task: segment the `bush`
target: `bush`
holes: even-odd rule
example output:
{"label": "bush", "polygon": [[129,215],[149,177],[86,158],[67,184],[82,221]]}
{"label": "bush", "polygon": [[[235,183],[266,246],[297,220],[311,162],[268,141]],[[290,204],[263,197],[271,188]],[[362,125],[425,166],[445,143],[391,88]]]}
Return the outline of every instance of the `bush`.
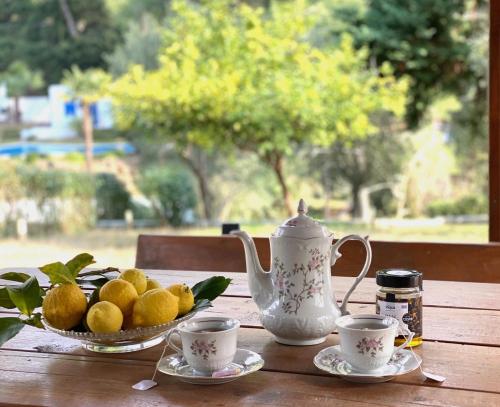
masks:
{"label": "bush", "polygon": [[433,202],[428,206],[426,211],[428,215],[432,217],[437,216],[448,216],[471,215],[476,215],[488,213],[488,204],[487,199],[483,196],[478,196],[474,195],[472,196],[466,196],[454,201],[437,201]]}
{"label": "bush", "polygon": [[122,182],[117,179],[115,175],[108,173],[101,173],[96,175],[96,210],[98,219],[123,219],[125,211],[131,207],[130,195]]}
{"label": "bush", "polygon": [[43,215],[45,230],[54,228],[66,232],[74,232],[85,229],[93,225],[95,218],[93,201],[95,194],[95,184],[94,177],[88,174],[72,172],[61,170],[42,170],[33,166],[18,166],[17,171],[25,197],[34,200],[39,211]]}
{"label": "bush", "polygon": [[140,182],[140,186],[142,191],[151,201],[159,217],[174,227],[180,226],[187,223],[186,218],[195,210],[197,202],[196,195],[191,176],[185,170],[180,167],[154,167],[145,171],[142,176]]}

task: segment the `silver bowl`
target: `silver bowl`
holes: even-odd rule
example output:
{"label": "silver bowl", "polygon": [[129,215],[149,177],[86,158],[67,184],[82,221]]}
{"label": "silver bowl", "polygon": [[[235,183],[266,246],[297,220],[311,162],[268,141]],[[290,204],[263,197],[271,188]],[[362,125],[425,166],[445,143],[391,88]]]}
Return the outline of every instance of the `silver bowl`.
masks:
{"label": "silver bowl", "polygon": [[124,353],[142,350],[156,345],[162,342],[166,333],[171,329],[175,327],[181,322],[185,321],[191,318],[196,314],[197,310],[164,324],[148,327],[142,327],[125,330],[113,333],[104,333],[82,332],[62,330],[52,326],[42,317],[42,323],[47,330],[68,338],[80,340],[84,348],[90,351],[102,353]]}

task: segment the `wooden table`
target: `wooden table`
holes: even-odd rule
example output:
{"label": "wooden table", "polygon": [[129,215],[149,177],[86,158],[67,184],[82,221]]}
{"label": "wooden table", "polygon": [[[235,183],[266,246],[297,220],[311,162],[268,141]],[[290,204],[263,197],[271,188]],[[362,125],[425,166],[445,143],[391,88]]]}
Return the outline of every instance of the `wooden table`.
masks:
{"label": "wooden table", "polygon": [[[324,344],[306,347],[283,346],[274,342],[272,335],[263,329],[259,323],[257,308],[249,296],[245,273],[223,273],[234,280],[224,295],[214,302],[214,307],[198,315],[223,315],[238,318],[242,324],[238,346],[261,353],[266,364],[261,371],[233,382],[217,386],[196,386],[159,374],[159,387],[143,392],[131,389],[131,385],[151,375],[162,350],[163,345],[138,352],[116,355],[106,355],[91,353],[82,349],[78,342],[41,330],[29,327],[24,328],[19,335],[4,344],[0,351],[0,405],[85,406],[142,406],[157,405],[182,406],[305,405],[309,407],[319,405],[365,406],[403,406],[407,405],[432,406],[500,406],[500,284],[462,283],[426,281],[424,296],[424,345],[415,349],[423,358],[423,368],[448,378],[442,385],[425,381],[417,371],[383,384],[353,384],[325,374],[313,365],[312,359],[320,349],[339,343],[337,334],[330,335]],[[364,280],[353,296],[349,309],[352,313],[374,312],[374,294],[376,287],[373,279]],[[182,281],[192,284],[214,274],[204,272],[150,271],[164,285]],[[334,277],[332,282],[339,300],[352,280],[348,278]],[[11,311],[0,309],[1,316],[13,315]],[[32,269],[18,269],[24,272],[41,275]],[[38,281],[46,285],[47,281],[42,274]]]}

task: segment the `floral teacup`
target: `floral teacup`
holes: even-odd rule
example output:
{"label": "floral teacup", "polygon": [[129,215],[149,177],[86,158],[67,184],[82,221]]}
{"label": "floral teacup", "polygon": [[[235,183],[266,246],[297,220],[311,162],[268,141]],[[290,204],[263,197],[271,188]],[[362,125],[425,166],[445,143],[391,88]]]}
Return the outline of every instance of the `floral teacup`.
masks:
{"label": "floral teacup", "polygon": [[[340,345],[342,354],[347,362],[356,369],[362,372],[368,372],[379,369],[388,363],[391,358],[398,350],[404,348],[411,340],[414,334],[405,327],[400,325],[398,320],[389,316],[366,314],[368,315],[346,315],[336,320],[337,329],[340,336]],[[394,347],[394,341],[398,333],[399,327],[407,337],[406,341],[398,347]]]}
{"label": "floral teacup", "polygon": [[[196,318],[183,322],[169,332],[166,339],[169,346],[184,356],[187,362],[193,369],[202,373],[210,373],[222,369],[228,365],[233,361],[237,348],[237,335],[240,324],[238,320],[230,318],[216,317],[207,317],[203,318]],[[172,336],[177,333],[180,336],[182,344],[182,350],[172,343]]]}

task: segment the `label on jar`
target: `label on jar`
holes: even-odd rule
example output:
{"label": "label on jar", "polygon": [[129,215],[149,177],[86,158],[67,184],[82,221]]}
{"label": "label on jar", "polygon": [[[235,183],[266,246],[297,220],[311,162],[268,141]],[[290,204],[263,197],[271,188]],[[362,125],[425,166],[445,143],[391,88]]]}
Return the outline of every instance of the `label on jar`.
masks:
{"label": "label on jar", "polygon": [[389,302],[381,300],[378,300],[379,311],[379,315],[390,316],[395,318],[407,328],[408,328],[408,321],[404,321],[406,315],[407,317],[409,308],[407,302]]}
{"label": "label on jar", "polygon": [[418,337],[422,336],[422,308],[421,297],[405,300],[385,301],[377,297],[377,313],[381,315],[394,317],[395,318]]}

